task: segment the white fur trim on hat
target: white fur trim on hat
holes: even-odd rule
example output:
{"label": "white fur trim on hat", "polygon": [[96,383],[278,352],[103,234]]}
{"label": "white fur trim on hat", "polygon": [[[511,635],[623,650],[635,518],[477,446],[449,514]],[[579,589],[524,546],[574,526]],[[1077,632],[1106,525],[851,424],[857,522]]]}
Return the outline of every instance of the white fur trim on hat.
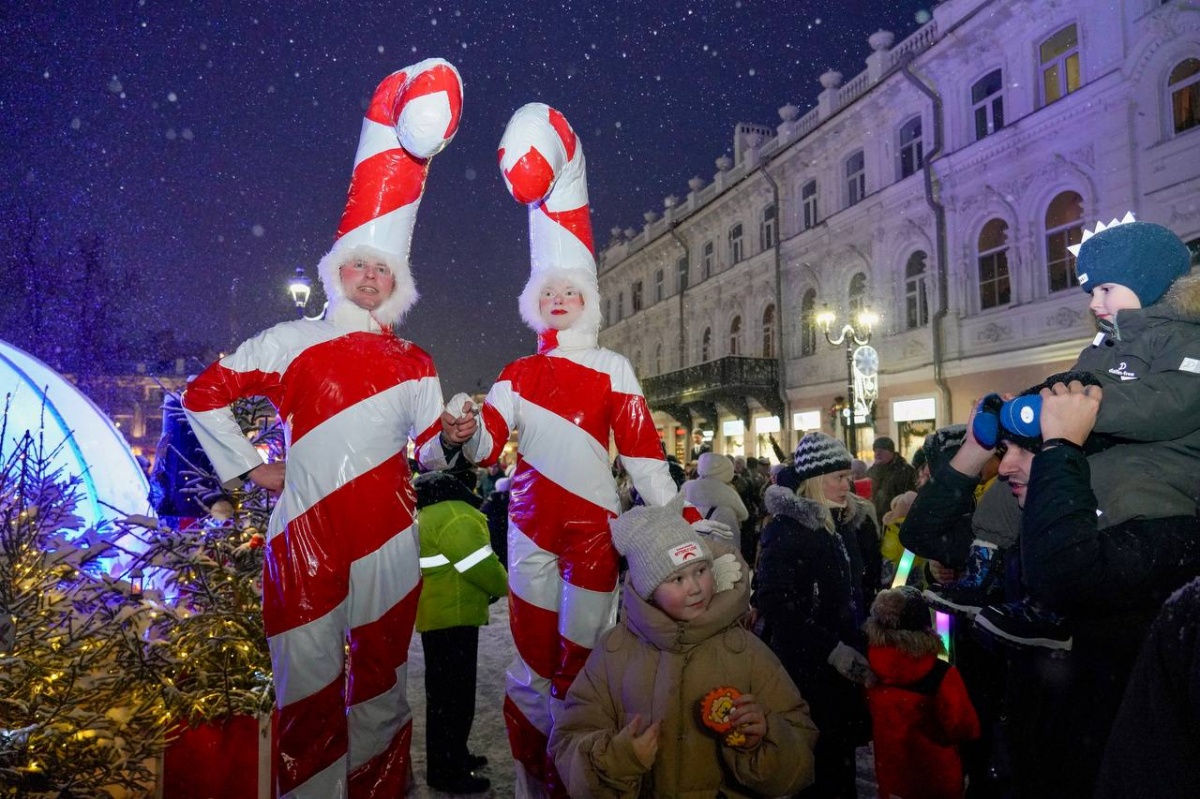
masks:
{"label": "white fur trim on hat", "polygon": [[382,251],[368,245],[346,246],[342,244],[343,239],[318,263],[318,274],[329,302],[327,314],[330,318],[337,318],[341,306],[354,305],[345,295],[340,276],[340,268],[360,258],[371,261],[380,260],[391,269],[395,280],[393,292],[372,314],[382,326],[397,326],[420,297],[406,261],[401,261],[399,256]]}

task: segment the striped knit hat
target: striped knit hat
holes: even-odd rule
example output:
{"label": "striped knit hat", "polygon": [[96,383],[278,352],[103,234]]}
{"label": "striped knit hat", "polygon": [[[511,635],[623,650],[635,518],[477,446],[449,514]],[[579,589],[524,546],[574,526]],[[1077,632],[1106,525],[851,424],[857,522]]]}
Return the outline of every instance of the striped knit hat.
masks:
{"label": "striped knit hat", "polygon": [[793,459],[793,467],[801,481],[814,477],[837,471],[850,469],[852,459],[849,452],[841,442],[822,432],[816,431],[807,434],[801,439],[796,448]]}

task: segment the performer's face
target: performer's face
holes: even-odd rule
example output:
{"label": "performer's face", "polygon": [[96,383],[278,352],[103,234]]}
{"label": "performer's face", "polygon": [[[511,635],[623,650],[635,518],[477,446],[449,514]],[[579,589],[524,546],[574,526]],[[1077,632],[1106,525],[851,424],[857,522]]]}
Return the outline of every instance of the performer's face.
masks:
{"label": "performer's face", "polygon": [[554,330],[565,330],[571,328],[582,314],[584,303],[582,292],[568,280],[552,280],[543,287],[539,300],[539,313],[543,321]]}
{"label": "performer's face", "polygon": [[340,277],[344,293],[349,300],[359,307],[369,311],[377,310],[394,292],[395,281],[394,274],[386,264],[379,260],[356,259],[343,265],[340,269]]}

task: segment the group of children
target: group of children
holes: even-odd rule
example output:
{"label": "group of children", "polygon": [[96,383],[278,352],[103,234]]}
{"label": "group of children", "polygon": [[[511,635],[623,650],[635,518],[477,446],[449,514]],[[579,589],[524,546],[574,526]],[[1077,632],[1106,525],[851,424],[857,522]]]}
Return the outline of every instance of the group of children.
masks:
{"label": "group of children", "polygon": [[[628,562],[621,621],[603,636],[570,691],[549,741],[555,764],[573,796],[778,796],[795,794],[811,784],[820,769],[815,705],[825,698],[796,688],[805,681],[746,626],[751,594],[747,563],[720,542],[697,534],[674,505],[633,509],[612,521],[613,543]],[[1104,383],[1104,404],[1095,430],[1104,436],[1096,452],[1111,448],[1124,464],[1143,455],[1155,461],[1138,485],[1154,483],[1152,498],[1162,509],[1195,508],[1195,477],[1175,461],[1192,462],[1200,451],[1193,443],[1200,370],[1200,306],[1188,307],[1196,294],[1187,247],[1163,227],[1130,221],[1101,234],[1080,260],[1080,277],[1101,331],[1076,365]],[[872,721],[879,794],[886,797],[961,797],[965,788],[957,745],[980,736],[980,723],[958,671],[945,662],[943,643],[933,628],[930,609],[919,588],[905,586],[878,591],[855,647],[838,641],[827,662],[864,693]],[[831,438],[818,433],[805,436],[778,490],[796,497],[805,476],[825,501],[849,469],[832,452]],[[1128,491],[1129,468],[1113,477],[1108,523],[1146,512],[1146,491]],[[946,443],[932,437],[930,458],[943,457]],[[977,584],[988,574],[986,562],[967,577]],[[824,507],[845,509],[851,501],[844,497]],[[973,434],[959,425],[949,438]],[[905,508],[895,508],[896,527],[902,522]],[[995,547],[982,540],[983,557]],[[849,562],[846,543],[836,550]],[[1098,466],[1101,482],[1110,474]],[[827,529],[842,541],[848,535]]]}

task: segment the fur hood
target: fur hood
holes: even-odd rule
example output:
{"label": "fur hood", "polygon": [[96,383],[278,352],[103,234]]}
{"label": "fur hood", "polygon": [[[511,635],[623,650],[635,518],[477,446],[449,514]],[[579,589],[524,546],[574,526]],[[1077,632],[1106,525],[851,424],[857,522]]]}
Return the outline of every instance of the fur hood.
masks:
{"label": "fur hood", "polygon": [[698,508],[720,507],[727,508],[733,511],[739,522],[749,519],[749,513],[742,500],[737,493],[730,485],[713,478],[698,478],[684,483],[682,489],[687,501]]}
{"label": "fur hood", "polygon": [[581,268],[547,268],[534,271],[521,294],[518,302],[520,315],[527,325],[539,335],[550,329],[539,313],[539,299],[543,287],[552,280],[560,279],[568,281],[582,292],[584,303],[582,314],[569,331],[561,331],[559,335],[561,341],[563,333],[577,332],[594,338],[598,333],[602,322],[598,284],[595,273]]}
{"label": "fur hood", "polygon": [[1200,267],[1193,267],[1190,273],[1177,279],[1171,286],[1160,301],[1146,308],[1119,311],[1114,322],[1098,322],[1099,328],[1119,341],[1126,337],[1135,337],[1147,328],[1161,321],[1171,321],[1200,324]]}
{"label": "fur hood", "polygon": [[[419,296],[408,265],[395,256],[365,244],[361,244],[348,247],[335,244],[332,250],[321,259],[318,266],[318,274],[328,301],[326,318],[343,327],[359,327],[362,316],[372,319],[381,327],[397,328],[406,314],[416,302]],[[341,282],[340,267],[357,258],[381,260],[391,268],[395,282],[393,293],[373,312],[365,311],[346,298]]]}
{"label": "fur hood", "polygon": [[[768,513],[774,516],[787,516],[797,521],[807,529],[817,529],[823,527],[829,510],[820,503],[799,495],[787,488],[773,484],[765,492],[764,505]],[[858,529],[870,515],[866,509],[871,505],[853,495],[849,495],[847,505],[847,523],[851,529]]]}

